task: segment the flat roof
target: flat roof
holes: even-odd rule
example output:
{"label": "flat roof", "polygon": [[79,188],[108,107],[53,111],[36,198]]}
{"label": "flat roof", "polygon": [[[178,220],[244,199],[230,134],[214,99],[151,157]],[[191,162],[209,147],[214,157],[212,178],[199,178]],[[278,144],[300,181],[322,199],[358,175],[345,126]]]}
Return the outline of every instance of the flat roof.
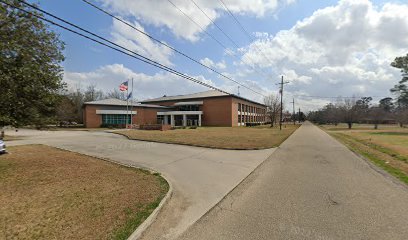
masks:
{"label": "flat roof", "polygon": [[190,94],[181,95],[167,96],[166,95],[162,97],[144,100],[145,101],[141,101],[141,103],[162,102],[167,101],[173,101],[191,99],[214,98],[212,97],[233,97],[256,104],[260,105],[265,106],[264,104],[256,102],[257,101],[250,100],[246,98],[232,94],[223,93],[215,90],[208,90],[210,91],[201,92]]}
{"label": "flat roof", "polygon": [[[96,105],[115,106],[125,106],[127,105],[127,101],[122,100],[114,98],[109,98],[111,99],[106,99],[88,102],[85,102],[84,105]],[[154,108],[170,108],[168,107],[159,105],[147,104],[137,103],[133,103],[129,102],[129,106],[139,107]]]}

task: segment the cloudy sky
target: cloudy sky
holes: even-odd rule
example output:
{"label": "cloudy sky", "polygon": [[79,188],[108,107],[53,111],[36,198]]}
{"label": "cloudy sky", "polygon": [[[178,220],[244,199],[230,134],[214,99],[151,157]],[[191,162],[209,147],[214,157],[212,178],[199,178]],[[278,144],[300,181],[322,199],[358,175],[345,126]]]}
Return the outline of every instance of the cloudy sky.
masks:
{"label": "cloudy sky", "polygon": [[[240,95],[261,102],[264,95],[278,94],[278,83],[282,74],[289,83],[285,87],[285,103],[289,108],[291,100],[295,98],[296,105],[307,111],[321,106],[338,96],[372,96],[376,99],[390,95],[389,90],[400,78],[399,71],[389,66],[394,58],[408,53],[408,1],[351,0],[177,0],[89,0],[94,4],[129,22],[135,27],[151,35],[206,65],[262,94],[257,94],[240,86]],[[140,100],[165,95],[182,94],[208,90],[202,86],[171,74],[60,29],[54,28],[66,44],[64,68],[64,79],[71,88],[84,87],[94,83],[100,90],[111,91],[126,79],[134,78],[134,97]],[[107,38],[116,43],[202,81],[234,94],[238,92],[237,84],[199,65],[144,36],[128,26],[96,10],[80,0],[39,0],[42,8]]]}

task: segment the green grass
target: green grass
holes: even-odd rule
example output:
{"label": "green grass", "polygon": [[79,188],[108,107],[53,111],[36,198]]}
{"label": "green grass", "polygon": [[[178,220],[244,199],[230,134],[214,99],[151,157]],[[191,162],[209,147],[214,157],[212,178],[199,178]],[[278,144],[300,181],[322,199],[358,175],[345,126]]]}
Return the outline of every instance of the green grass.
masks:
{"label": "green grass", "polygon": [[135,213],[129,208],[125,209],[125,213],[127,217],[127,219],[124,225],[118,229],[117,228],[113,234],[112,239],[117,240],[123,240],[127,239],[133,233],[137,227],[145,221],[150,215],[159,205],[161,201],[169,190],[169,186],[167,182],[161,177],[159,173],[153,173],[159,179],[162,190],[163,188],[163,193],[153,202],[141,208],[137,207],[139,210]]}
{"label": "green grass", "polygon": [[385,160],[378,156],[375,151],[367,151],[360,147],[356,143],[365,144],[360,141],[352,137],[345,134],[337,133],[331,133],[332,137],[333,136],[342,142],[349,148],[353,151],[363,156],[375,164],[403,182],[408,185],[408,174],[407,174],[403,171],[387,163]]}

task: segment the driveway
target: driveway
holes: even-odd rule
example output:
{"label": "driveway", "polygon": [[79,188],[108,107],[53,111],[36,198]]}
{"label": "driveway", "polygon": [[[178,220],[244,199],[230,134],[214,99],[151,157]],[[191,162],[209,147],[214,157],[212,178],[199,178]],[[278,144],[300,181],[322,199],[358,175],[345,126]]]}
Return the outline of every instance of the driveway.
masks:
{"label": "driveway", "polygon": [[23,140],[10,141],[6,145],[35,144],[44,144],[70,150],[81,153],[110,159],[125,164],[152,169],[161,173],[173,185],[173,194],[169,202],[165,206],[152,226],[145,232],[144,239],[171,239],[175,238],[201,217],[247,176],[261,163],[274,152],[274,149],[249,151],[219,150],[177,145],[154,143],[130,140],[122,136],[110,133],[97,131],[93,132],[83,131],[39,131],[22,129],[18,132],[6,131],[7,135],[24,136]]}
{"label": "driveway", "polygon": [[190,239],[306,239],[407,239],[408,233],[408,191],[406,186],[360,158],[316,126],[307,123],[302,126],[247,178],[213,209],[184,233],[181,239],[185,240]]}

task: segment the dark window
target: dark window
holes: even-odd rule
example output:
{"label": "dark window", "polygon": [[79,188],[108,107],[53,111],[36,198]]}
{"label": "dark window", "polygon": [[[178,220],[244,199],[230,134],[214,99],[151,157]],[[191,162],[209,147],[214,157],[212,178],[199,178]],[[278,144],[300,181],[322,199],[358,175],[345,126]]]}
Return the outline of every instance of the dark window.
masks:
{"label": "dark window", "polygon": [[131,117],[129,114],[127,118],[126,118],[126,114],[102,114],[102,123],[105,124],[117,125],[122,124],[126,124],[126,120],[129,125],[131,121]]}

